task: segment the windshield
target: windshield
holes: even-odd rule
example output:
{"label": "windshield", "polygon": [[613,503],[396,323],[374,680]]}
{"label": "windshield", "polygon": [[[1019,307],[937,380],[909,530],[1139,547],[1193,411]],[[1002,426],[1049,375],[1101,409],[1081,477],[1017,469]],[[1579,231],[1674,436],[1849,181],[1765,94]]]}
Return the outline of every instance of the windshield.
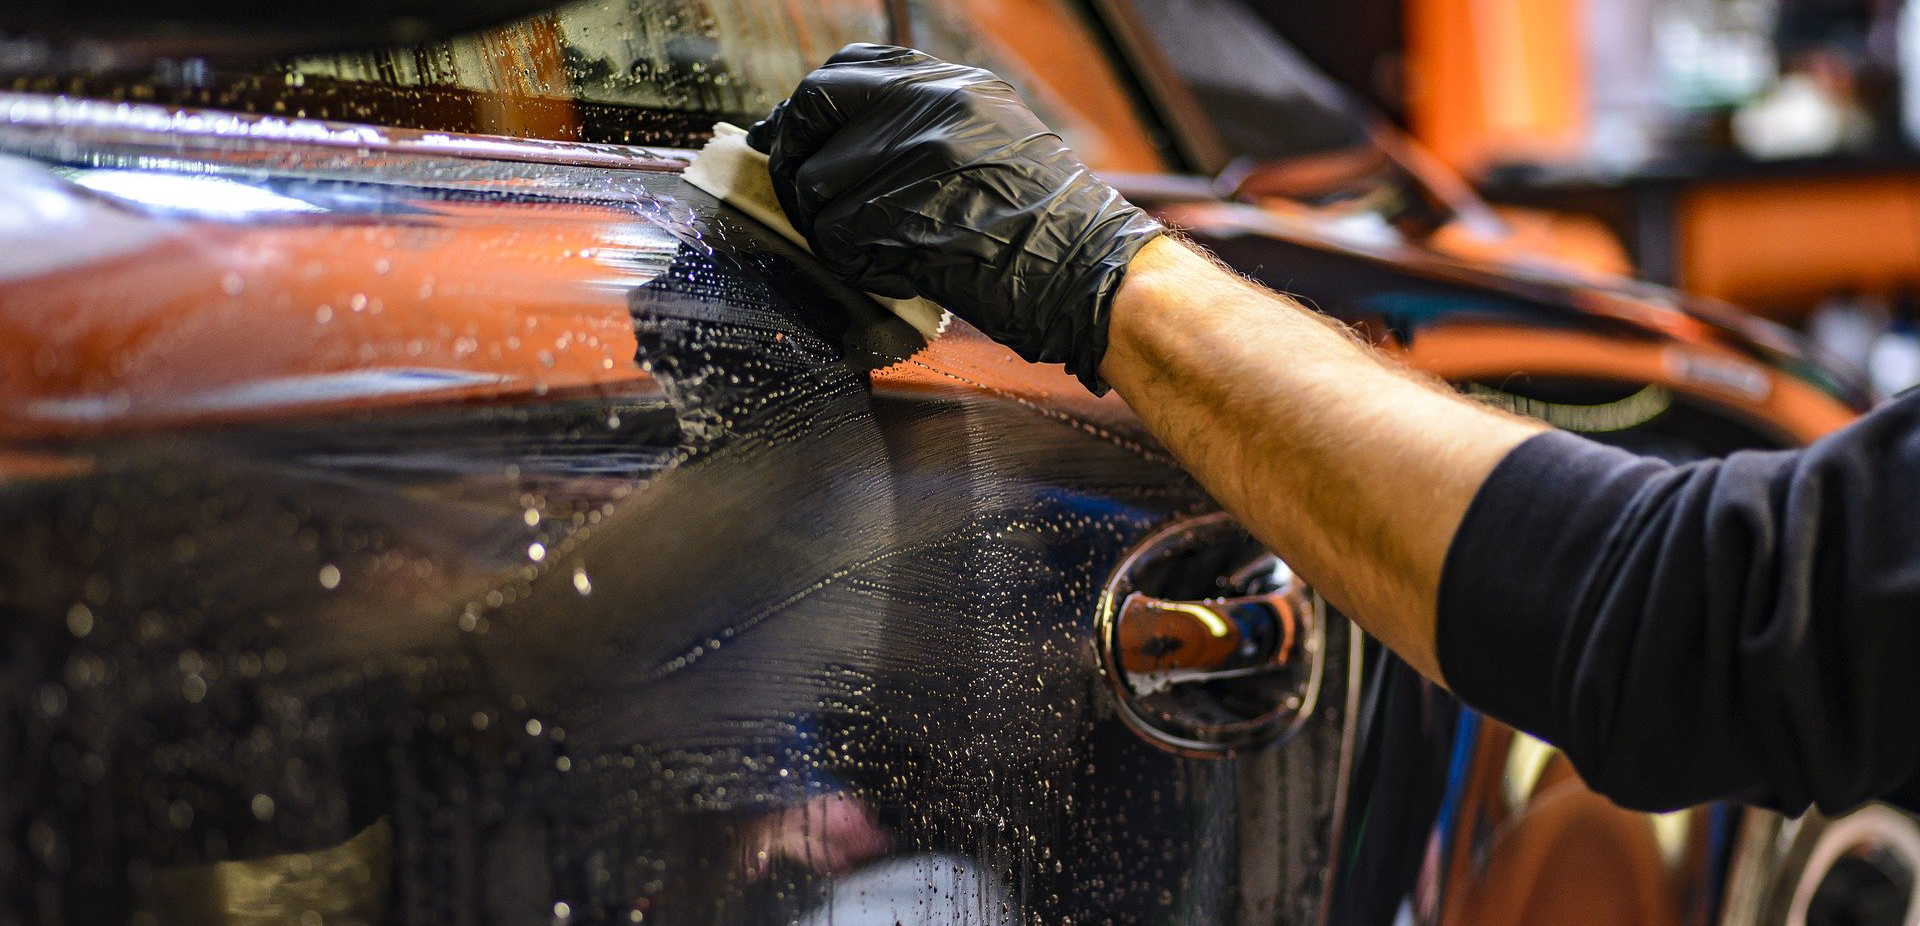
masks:
{"label": "windshield", "polygon": [[508,24],[441,42],[362,53],[316,56],[240,65],[195,58],[98,61],[0,42],[0,86],[17,91],[47,92],[435,130],[607,143],[689,145],[706,135],[716,119],[751,122],[788,94],[807,72],[849,41],[882,41],[888,32],[884,0],[584,0]]}

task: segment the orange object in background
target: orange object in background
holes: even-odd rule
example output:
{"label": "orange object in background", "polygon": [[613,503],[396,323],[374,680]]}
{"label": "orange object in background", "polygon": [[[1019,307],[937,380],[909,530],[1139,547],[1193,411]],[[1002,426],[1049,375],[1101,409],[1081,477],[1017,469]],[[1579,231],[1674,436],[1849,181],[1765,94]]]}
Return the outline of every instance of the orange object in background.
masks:
{"label": "orange object in background", "polygon": [[1585,5],[1574,0],[1406,0],[1406,86],[1409,120],[1414,134],[1450,166],[1470,176],[1496,160],[1560,160],[1577,153],[1587,129],[1582,18]]}
{"label": "orange object in background", "polygon": [[1778,321],[1797,323],[1832,296],[1854,294],[1892,298],[1920,287],[1920,164],[1879,159],[1865,162],[1729,163],[1650,171],[1646,175],[1615,178],[1512,172],[1498,180],[1494,194],[1559,217],[1582,213],[1608,217],[1607,224],[1630,231],[1632,274]]}
{"label": "orange object in background", "polygon": [[[1704,920],[1709,809],[1703,806],[1658,817],[1624,810],[1584,786],[1567,758],[1547,745],[1494,722],[1477,729],[1462,794],[1460,834],[1439,862],[1452,889],[1443,896],[1440,923],[1450,926],[1500,926],[1549,923],[1558,926],[1674,926]],[[1585,873],[1580,879],[1554,876],[1570,870]]]}
{"label": "orange object in background", "polygon": [[1553,266],[1571,272],[1595,275],[1602,279],[1634,276],[1631,258],[1611,231],[1598,220],[1569,213],[1501,206],[1493,209],[1505,225],[1506,236],[1495,238],[1474,235],[1456,225],[1440,228],[1428,243],[1437,250],[1470,260],[1504,263],[1514,266]]}
{"label": "orange object in background", "polygon": [[[1639,238],[1625,274],[1641,276],[1782,321],[1799,321],[1824,299],[1840,292],[1893,293],[1920,283],[1920,172],[1906,164],[1871,162],[1849,168],[1844,163],[1764,164],[1707,158],[1696,167],[1663,168],[1622,178],[1603,173],[1566,186],[1600,192],[1623,203]],[[1443,161],[1470,177],[1499,178],[1486,172],[1499,164],[1581,168],[1592,127],[1591,99],[1606,88],[1593,84],[1585,28],[1593,0],[1406,0],[1407,109],[1412,132]],[[1517,250],[1563,256],[1573,248],[1574,265],[1611,270],[1591,231],[1564,225],[1541,212],[1531,231],[1545,236]],[[1535,206],[1586,208],[1554,199],[1559,181],[1548,179],[1545,198],[1522,194],[1519,199]]]}
{"label": "orange object in background", "polygon": [[1838,291],[1889,292],[1920,283],[1920,172],[1878,173],[1700,183],[1684,189],[1678,197],[1673,221],[1679,286],[1687,291],[1731,302],[1770,317],[1793,320]]}

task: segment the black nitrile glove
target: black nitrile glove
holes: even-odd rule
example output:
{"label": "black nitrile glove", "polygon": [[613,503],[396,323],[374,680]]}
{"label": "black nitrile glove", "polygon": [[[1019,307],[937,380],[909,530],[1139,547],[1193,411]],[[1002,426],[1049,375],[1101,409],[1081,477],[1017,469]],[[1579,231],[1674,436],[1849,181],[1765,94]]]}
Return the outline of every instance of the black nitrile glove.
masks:
{"label": "black nitrile glove", "polygon": [[1131,258],[1164,229],[1099,179],[1025,106],[1011,86],[988,71],[948,63],[906,48],[852,44],[835,55],[747,135],[750,145],[769,155],[775,189],[789,218],[829,269],[863,290],[898,299],[921,295],[954,312],[1033,362],[1062,362],[1097,394],[1106,390],[1097,373],[1106,349],[1109,308]]}

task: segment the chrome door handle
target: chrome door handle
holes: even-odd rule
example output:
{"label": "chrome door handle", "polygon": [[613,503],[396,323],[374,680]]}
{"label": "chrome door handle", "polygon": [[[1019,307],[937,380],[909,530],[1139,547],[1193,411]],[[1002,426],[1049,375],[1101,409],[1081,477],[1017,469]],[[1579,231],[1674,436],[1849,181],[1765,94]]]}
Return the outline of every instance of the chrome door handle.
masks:
{"label": "chrome door handle", "polygon": [[1301,625],[1310,614],[1310,603],[1303,600],[1303,588],[1297,585],[1290,589],[1264,594],[1193,601],[1174,601],[1133,592],[1120,605],[1117,627],[1121,668],[1131,677],[1156,676],[1156,688],[1177,682],[1244,676],[1289,666],[1300,659]]}
{"label": "chrome door handle", "polygon": [[1176,523],[1149,536],[1122,561],[1104,592],[1097,617],[1101,665],[1125,722],[1147,739],[1173,751],[1191,755],[1228,755],[1291,736],[1313,712],[1322,676],[1327,617],[1325,603],[1280,560],[1260,547],[1230,516],[1221,513]]}

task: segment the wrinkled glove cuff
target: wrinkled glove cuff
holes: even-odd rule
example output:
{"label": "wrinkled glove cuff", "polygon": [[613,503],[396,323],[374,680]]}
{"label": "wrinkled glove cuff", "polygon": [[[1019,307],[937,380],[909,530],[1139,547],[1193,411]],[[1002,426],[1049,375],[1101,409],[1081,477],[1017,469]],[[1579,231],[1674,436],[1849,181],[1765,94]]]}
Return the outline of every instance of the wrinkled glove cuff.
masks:
{"label": "wrinkled glove cuff", "polygon": [[1166,233],[1164,226],[1136,208],[1129,208],[1132,214],[1126,217],[1122,232],[1111,239],[1112,245],[1097,263],[1080,310],[1069,313],[1073,320],[1086,328],[1070,341],[1075,347],[1066,362],[1067,371],[1077,377],[1096,396],[1104,396],[1111,388],[1100,375],[1100,368],[1107,350],[1111,310],[1133,258],[1148,244]]}

